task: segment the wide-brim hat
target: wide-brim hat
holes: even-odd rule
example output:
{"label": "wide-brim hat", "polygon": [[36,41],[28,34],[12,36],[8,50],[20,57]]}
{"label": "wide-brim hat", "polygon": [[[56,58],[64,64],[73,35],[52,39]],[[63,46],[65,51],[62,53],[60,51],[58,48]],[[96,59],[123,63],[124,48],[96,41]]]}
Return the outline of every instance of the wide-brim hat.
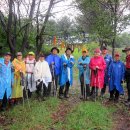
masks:
{"label": "wide-brim hat", "polygon": [[130,50],[130,46],[126,46],[128,47],[124,47],[126,48],[121,51],[124,52],[125,52]]}
{"label": "wide-brim hat", "polygon": [[9,52],[7,52],[3,55],[6,56],[8,55],[11,56],[13,55]]}
{"label": "wide-brim hat", "polygon": [[105,45],[104,47],[103,45],[102,50],[108,50],[108,49]]}
{"label": "wide-brim hat", "polygon": [[70,50],[72,54],[73,52],[73,50],[69,47],[67,48],[66,48],[65,52],[68,50]]}
{"label": "wide-brim hat", "polygon": [[82,54],[84,52],[88,53],[88,50],[85,48],[82,49]]}
{"label": "wide-brim hat", "polygon": [[51,50],[52,53],[54,51],[52,50],[57,50],[58,54],[60,52],[58,48],[57,47],[53,47]]}

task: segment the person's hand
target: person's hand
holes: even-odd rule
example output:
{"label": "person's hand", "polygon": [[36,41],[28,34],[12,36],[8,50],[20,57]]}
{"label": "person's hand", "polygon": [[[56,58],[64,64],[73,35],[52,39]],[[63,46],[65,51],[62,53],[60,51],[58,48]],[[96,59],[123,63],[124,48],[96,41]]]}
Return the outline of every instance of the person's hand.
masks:
{"label": "person's hand", "polygon": [[71,61],[70,63],[73,64],[75,63]]}
{"label": "person's hand", "polygon": [[93,70],[96,70],[96,68],[95,66]]}
{"label": "person's hand", "polygon": [[85,64],[82,66],[85,68],[88,66]]}
{"label": "person's hand", "polygon": [[64,65],[62,66],[67,67],[67,64],[65,63],[62,64]]}
{"label": "person's hand", "polygon": [[121,83],[122,84],[126,81],[124,80],[122,80]]}
{"label": "person's hand", "polygon": [[40,82],[40,79],[36,80],[39,82]]}
{"label": "person's hand", "polygon": [[99,69],[99,66],[96,66],[97,69]]}

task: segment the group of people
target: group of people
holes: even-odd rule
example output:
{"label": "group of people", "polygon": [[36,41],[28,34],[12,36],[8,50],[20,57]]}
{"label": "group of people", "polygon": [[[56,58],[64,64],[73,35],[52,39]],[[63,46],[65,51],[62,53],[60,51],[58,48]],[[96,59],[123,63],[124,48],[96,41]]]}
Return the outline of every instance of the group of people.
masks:
{"label": "group of people", "polygon": [[[14,105],[19,103],[23,98],[31,98],[32,92],[36,92],[38,99],[43,100],[52,94],[57,97],[57,89],[59,84],[59,92],[58,97],[61,99],[65,98],[69,98],[69,89],[73,84],[73,68],[75,64],[79,71],[79,78],[81,89],[81,94],[80,98],[85,100],[89,100],[90,98],[95,99],[99,94],[100,89],[100,96],[104,96],[106,90],[106,86],[109,86],[110,98],[108,100],[118,102],[119,98],[119,95],[124,93],[122,84],[125,80],[127,84],[128,95],[128,99],[127,101],[130,105],[130,48],[128,47],[123,50],[123,52],[126,52],[126,67],[120,59],[120,54],[115,52],[114,59],[108,53],[108,49],[105,47],[103,47],[102,52],[98,47],[94,51],[94,55],[91,59],[87,49],[82,49],[82,56],[78,60],[78,62],[75,61],[73,54],[73,51],[70,47],[66,48],[65,53],[60,56],[58,54],[60,50],[56,47],[52,47],[50,55],[46,56],[42,53],[38,56],[40,57],[36,61],[34,52],[29,52],[26,58],[24,60],[21,52],[18,52],[15,59],[11,63],[11,53],[9,52],[5,53],[4,57],[0,59],[0,107],[1,111],[6,110],[8,104]],[[91,91],[90,89],[91,86]]]}

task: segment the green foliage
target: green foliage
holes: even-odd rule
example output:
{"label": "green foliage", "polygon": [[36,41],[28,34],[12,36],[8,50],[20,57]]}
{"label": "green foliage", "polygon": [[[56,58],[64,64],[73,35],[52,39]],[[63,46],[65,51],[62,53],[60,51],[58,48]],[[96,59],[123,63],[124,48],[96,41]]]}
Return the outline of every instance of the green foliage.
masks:
{"label": "green foliage", "polygon": [[[55,98],[50,98],[50,99],[44,102],[39,102],[35,100],[34,99],[30,101],[31,105],[31,109],[29,109],[27,103],[26,103],[24,108],[22,105],[15,106],[11,111],[5,113],[5,114],[8,120],[9,119],[13,119],[13,123],[11,125],[7,125],[6,128],[7,128],[11,130],[19,130],[17,129],[22,130],[22,129],[26,130],[31,129],[36,129],[41,128],[45,130],[47,129],[52,122],[51,116],[52,112],[54,112],[56,109],[59,103],[59,102],[60,101]],[[0,129],[6,129],[4,128],[6,127],[0,126]]]}
{"label": "green foliage", "polygon": [[83,103],[83,102],[77,106],[68,114],[64,123],[60,122],[54,127],[58,130],[62,129],[69,130],[95,130],[93,129],[100,130],[111,130],[112,124],[112,118],[111,118],[113,110],[111,108],[111,112],[108,108],[106,108],[100,104],[102,103],[96,102],[87,102]]}
{"label": "green foliage", "polygon": [[116,47],[120,47],[118,48],[123,47],[124,47],[129,45],[130,47],[130,34],[126,33],[125,33],[118,35],[116,39]]}

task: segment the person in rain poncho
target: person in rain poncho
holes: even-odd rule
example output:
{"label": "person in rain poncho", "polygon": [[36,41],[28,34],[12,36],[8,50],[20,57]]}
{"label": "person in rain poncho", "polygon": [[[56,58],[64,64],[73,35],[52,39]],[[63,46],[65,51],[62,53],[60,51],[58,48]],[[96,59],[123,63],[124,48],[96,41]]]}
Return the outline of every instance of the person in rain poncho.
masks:
{"label": "person in rain poncho", "polygon": [[11,94],[12,90],[11,86],[13,83],[13,73],[12,69],[13,71],[12,65],[10,61],[11,57],[11,53],[9,52],[5,54],[4,57],[5,58],[0,58],[0,110],[2,111],[6,110],[7,106],[7,104],[10,98],[11,98]]}
{"label": "person in rain poncho", "polygon": [[24,60],[23,62],[22,53],[20,52],[17,53],[17,58],[14,59],[12,63],[14,67],[14,84],[12,88],[12,101],[17,104],[21,99],[22,97],[23,99],[23,90],[25,86],[25,78],[26,68]]}
{"label": "person in rain poncho", "polygon": [[[61,68],[60,61],[60,57],[58,56],[59,50],[57,47],[53,47],[51,50],[51,54],[48,56],[47,56],[46,60],[48,63],[49,64],[52,76],[52,80],[53,80],[55,79],[56,91],[58,86],[58,81],[60,73],[60,66]],[[49,89],[49,94],[51,90],[51,88],[47,88]],[[50,85],[47,87],[52,87]],[[54,70],[54,74],[53,72]]]}
{"label": "person in rain poncho", "polygon": [[91,79],[90,86],[92,87],[91,94],[91,95],[95,95],[94,94],[96,88],[96,96],[98,96],[98,89],[102,89],[104,84],[104,74],[106,66],[106,64],[104,58],[100,55],[101,53],[100,49],[96,48],[98,49],[95,49],[94,53],[94,57],[91,58],[89,66],[91,70]]}
{"label": "person in rain poncho", "polygon": [[[78,60],[78,66],[79,72],[79,76],[81,87],[81,97],[80,97],[82,100],[84,95],[85,97],[85,93],[86,93],[86,97],[85,98],[87,99],[90,95],[90,86],[89,88],[90,80],[90,68],[89,70],[90,57],[88,55],[88,50],[87,49],[83,49],[82,51],[82,55]],[[86,86],[84,86],[84,73],[86,70],[86,75],[85,84]],[[86,87],[86,88],[85,90],[84,87]],[[86,92],[84,91],[86,90]]]}
{"label": "person in rain poncho", "polygon": [[[45,100],[44,96],[45,98],[47,95],[47,91],[48,85],[51,81],[52,83],[52,78],[50,70],[49,65],[47,62],[46,60],[45,62],[45,58],[44,54],[40,54],[39,60],[40,61],[36,62],[36,64],[34,68],[34,78],[36,82],[36,86],[37,90],[36,91],[39,99]],[[42,94],[42,95],[39,94],[43,93]]]}
{"label": "person in rain poncho", "polygon": [[26,69],[26,88],[24,88],[28,90],[28,97],[31,98],[32,92],[34,92],[36,89],[36,84],[34,80],[34,74],[33,74],[35,63],[36,63],[35,56],[34,52],[29,52],[27,58],[25,59]]}
{"label": "person in rain poncho", "polygon": [[[67,48],[64,55],[61,56],[61,70],[59,83],[60,85],[59,94],[59,98],[62,99],[63,97],[67,98],[69,97],[68,92],[69,94],[69,87],[72,86],[73,82],[73,71],[74,61],[74,57],[71,55],[73,51],[72,50],[71,48]],[[65,86],[65,90],[64,92],[64,88]]]}
{"label": "person in rain poncho", "polygon": [[105,75],[104,80],[104,84],[102,89],[101,90],[101,96],[104,96],[106,89],[107,84],[108,86],[108,72],[109,66],[113,60],[111,55],[107,53],[109,52],[108,51],[107,47],[104,46],[102,49],[102,56],[103,56],[106,63]]}
{"label": "person in rain poncho", "polygon": [[125,75],[127,90],[128,98],[126,102],[125,100],[127,106],[128,105],[130,108],[130,46],[128,46],[123,50],[122,51],[126,53],[126,70]]}
{"label": "person in rain poncho", "polygon": [[108,100],[112,101],[115,100],[113,101],[118,102],[119,98],[119,94],[123,94],[123,88],[121,84],[124,80],[125,76],[125,68],[124,63],[120,61],[120,54],[118,53],[116,53],[114,57],[115,57],[115,59],[110,65],[108,72],[109,79],[109,83],[110,99]]}

